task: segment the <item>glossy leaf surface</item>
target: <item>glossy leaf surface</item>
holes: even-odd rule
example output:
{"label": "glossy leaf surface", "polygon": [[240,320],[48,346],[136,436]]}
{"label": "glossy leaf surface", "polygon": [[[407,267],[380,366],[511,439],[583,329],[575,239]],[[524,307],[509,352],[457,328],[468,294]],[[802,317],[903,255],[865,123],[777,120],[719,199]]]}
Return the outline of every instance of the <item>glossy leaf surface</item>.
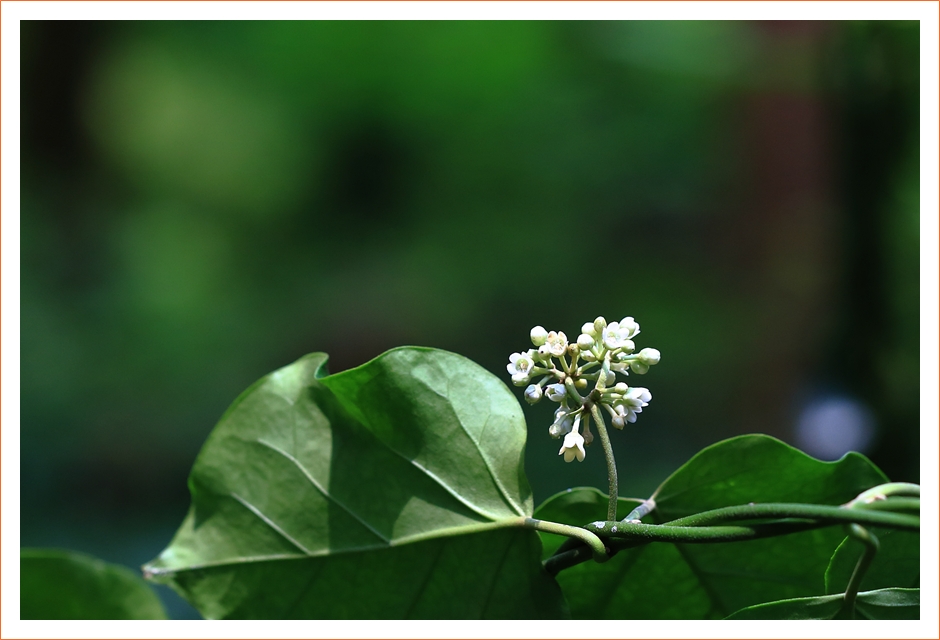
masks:
{"label": "glossy leaf surface", "polygon": [[21,619],[66,620],[101,620],[166,619],[166,614],[158,597],[137,573],[125,567],[105,562],[87,555],[68,551],[51,549],[22,549],[20,556],[20,615]]}
{"label": "glossy leaf surface", "polygon": [[[824,576],[829,560],[844,535],[842,527],[831,527],[779,537],[744,542],[676,545],[656,543],[622,551],[605,564],[584,563],[563,571],[557,576],[576,618],[720,618],[749,605],[824,592]],[[644,520],[662,523],[705,510],[748,503],[795,502],[837,505],[847,502],[862,491],[885,481],[883,474],[863,456],[851,453],[836,462],[821,462],[773,438],[760,434],[727,439],[703,450],[673,474],[654,492],[657,508]],[[585,525],[584,513],[580,510],[561,520],[567,524]],[[605,519],[606,510],[599,501],[591,520]],[[538,510],[557,510],[547,503]]]}
{"label": "glossy leaf surface", "polygon": [[518,528],[532,510],[531,495],[522,467],[526,430],[519,404],[502,382],[476,364],[456,354],[426,348],[400,348],[349,371],[327,376],[325,354],[312,354],[263,378],[240,396],[222,418],[201,450],[189,479],[193,507],[168,548],[144,569],[153,577],[169,583],[208,618],[515,618],[564,616],[565,609],[557,584],[540,566],[540,542],[535,532]]}

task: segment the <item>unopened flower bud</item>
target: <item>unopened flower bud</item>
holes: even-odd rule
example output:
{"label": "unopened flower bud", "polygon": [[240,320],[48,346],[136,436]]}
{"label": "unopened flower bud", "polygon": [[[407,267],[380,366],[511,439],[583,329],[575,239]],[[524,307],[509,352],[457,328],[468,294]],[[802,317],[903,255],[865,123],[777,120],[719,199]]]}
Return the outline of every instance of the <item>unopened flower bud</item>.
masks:
{"label": "unopened flower bud", "polygon": [[630,363],[630,367],[633,372],[639,374],[643,374],[647,373],[649,369],[649,365],[639,361],[634,361]]}
{"label": "unopened flower bud", "polygon": [[595,320],[593,324],[595,331],[599,335],[603,334],[604,330],[606,329],[607,325],[606,321],[603,316],[598,316]]}
{"label": "unopened flower bud", "polygon": [[577,343],[579,347],[583,350],[587,350],[594,346],[594,338],[590,335],[586,333],[582,333],[578,338]]}
{"label": "unopened flower bud", "polygon": [[620,382],[615,385],[613,389],[617,393],[623,394],[627,392],[628,386],[625,382]]}
{"label": "unopened flower bud", "polygon": [[647,365],[656,365],[660,360],[661,354],[656,348],[645,348],[638,354],[641,362]]}
{"label": "unopened flower bud", "polygon": [[552,354],[550,348],[547,344],[542,344],[544,345],[539,346],[537,353],[541,360],[546,362],[551,359]]}
{"label": "unopened flower bud", "polygon": [[610,370],[607,374],[605,382],[605,386],[609,387],[610,386],[615,384],[616,380],[616,373]]}
{"label": "unopened flower bud", "polygon": [[590,336],[595,337],[597,336],[597,332],[595,330],[593,322],[584,323],[581,329],[581,332]]}
{"label": "unopened flower bud", "polygon": [[575,387],[578,389],[583,389],[587,388],[588,384],[588,381],[582,378],[581,378],[575,381]]}
{"label": "unopened flower bud", "polygon": [[570,343],[567,348],[567,351],[569,355],[575,358],[579,355],[580,351],[579,346],[575,343]]}
{"label": "unopened flower bud", "polygon": [[572,429],[574,421],[570,414],[566,413],[566,409],[560,406],[555,413],[555,420],[549,428],[549,433],[551,437],[558,438],[569,433]]}
{"label": "unopened flower bud", "polygon": [[611,421],[614,428],[621,430],[625,427],[623,415],[617,415],[613,416]]}
{"label": "unopened flower bud", "polygon": [[524,393],[526,401],[532,404],[537,403],[542,397],[542,390],[540,386],[534,384],[530,384],[526,389]]}
{"label": "unopened flower bud", "polygon": [[622,348],[622,353],[632,353],[636,347],[634,341],[628,339],[623,342]]}
{"label": "unopened flower bud", "polygon": [[541,326],[537,326],[532,328],[530,332],[530,338],[535,347],[539,347],[545,344],[548,334],[548,332]]}
{"label": "unopened flower bud", "polygon": [[593,442],[594,436],[589,427],[585,423],[582,436],[583,436],[584,446],[589,446]]}

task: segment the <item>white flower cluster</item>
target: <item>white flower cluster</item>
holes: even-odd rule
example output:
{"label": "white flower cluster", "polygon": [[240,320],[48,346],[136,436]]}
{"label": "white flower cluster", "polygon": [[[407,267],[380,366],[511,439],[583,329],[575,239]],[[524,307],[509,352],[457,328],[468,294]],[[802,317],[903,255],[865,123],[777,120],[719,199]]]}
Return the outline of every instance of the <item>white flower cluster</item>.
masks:
{"label": "white flower cluster", "polygon": [[[555,419],[549,430],[551,437],[565,439],[558,455],[563,455],[566,462],[585,460],[585,446],[592,442],[593,436],[590,430],[590,417],[595,406],[602,407],[610,414],[612,426],[622,430],[626,422],[633,423],[651,400],[651,393],[645,387],[631,387],[617,380],[617,373],[627,376],[630,372],[644,374],[660,360],[660,351],[647,347],[636,353],[633,338],[640,333],[639,325],[631,316],[609,324],[599,316],[593,323],[585,323],[576,342],[569,343],[565,333],[546,330],[538,325],[531,330],[530,337],[535,348],[511,355],[507,367],[515,386],[527,385],[523,395],[530,404],[538,403],[543,396],[560,405],[555,413]],[[588,388],[591,381],[594,387],[585,397],[580,392]]]}

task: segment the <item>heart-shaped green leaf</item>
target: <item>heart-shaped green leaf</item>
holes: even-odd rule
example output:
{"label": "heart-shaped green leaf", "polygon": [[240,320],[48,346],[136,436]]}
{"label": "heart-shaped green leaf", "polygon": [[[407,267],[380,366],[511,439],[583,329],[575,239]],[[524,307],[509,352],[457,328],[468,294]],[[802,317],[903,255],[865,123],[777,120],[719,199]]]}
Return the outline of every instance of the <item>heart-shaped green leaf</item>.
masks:
{"label": "heart-shaped green leaf", "polygon": [[423,348],[403,348],[390,351],[355,369],[327,376],[325,354],[312,354],[263,378],[241,395],[222,417],[198,456],[190,477],[192,509],[168,548],[144,570],[153,577],[169,583],[208,618],[475,618],[560,617],[566,610],[556,582],[541,568],[539,539],[533,531],[520,528],[532,509],[531,493],[522,468],[526,429],[520,406],[503,382],[472,362],[453,353]]}
{"label": "heart-shaped green leaf", "polygon": [[[563,571],[557,577],[576,618],[719,618],[752,604],[824,592],[823,578],[829,559],[844,535],[841,527],[831,527],[779,537],[732,543],[673,545],[661,542],[622,551],[605,564],[584,563]],[[845,503],[864,490],[886,481],[882,473],[863,456],[850,453],[837,462],[821,462],[767,435],[746,435],[722,441],[701,451],[666,480],[653,495],[657,506],[647,519],[662,523],[706,510],[749,503],[794,502],[836,505]],[[553,504],[540,505],[537,515],[551,509],[564,524],[586,525],[582,509],[563,518]],[[605,511],[599,504],[591,520],[605,519]]]}
{"label": "heart-shaped green leaf", "polygon": [[86,619],[102,620],[153,619],[166,619],[166,614],[156,594],[136,573],[125,567],[105,562],[87,555],[69,551],[49,549],[22,549],[20,555],[20,619],[45,620]]}
{"label": "heart-shaped green leaf", "polygon": [[[748,620],[824,620],[842,617],[843,593],[825,596],[798,598],[766,603],[745,608],[734,613],[727,619]],[[855,619],[886,620],[919,619],[919,589],[908,589],[893,588],[858,593],[855,605]]]}

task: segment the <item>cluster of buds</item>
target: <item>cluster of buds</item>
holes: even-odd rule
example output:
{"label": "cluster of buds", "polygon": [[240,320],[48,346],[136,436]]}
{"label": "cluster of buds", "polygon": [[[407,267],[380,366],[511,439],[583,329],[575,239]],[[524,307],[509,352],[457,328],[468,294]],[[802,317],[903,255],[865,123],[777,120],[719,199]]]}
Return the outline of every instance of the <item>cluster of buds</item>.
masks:
{"label": "cluster of buds", "polygon": [[[522,353],[512,353],[508,367],[514,386],[526,386],[524,397],[532,405],[545,397],[559,404],[548,433],[555,438],[565,438],[559,453],[568,463],[576,458],[582,462],[586,454],[584,448],[594,440],[590,428],[590,418],[602,419],[597,407],[609,412],[614,428],[623,429],[626,422],[633,423],[652,398],[649,390],[643,387],[631,387],[617,380],[617,375],[644,374],[660,360],[660,351],[647,347],[636,353],[633,338],[641,332],[639,326],[631,316],[609,324],[599,316],[593,323],[585,323],[576,342],[569,343],[565,332],[547,331],[541,326],[534,327],[529,334],[535,348]],[[582,396],[591,384],[592,389]]]}

